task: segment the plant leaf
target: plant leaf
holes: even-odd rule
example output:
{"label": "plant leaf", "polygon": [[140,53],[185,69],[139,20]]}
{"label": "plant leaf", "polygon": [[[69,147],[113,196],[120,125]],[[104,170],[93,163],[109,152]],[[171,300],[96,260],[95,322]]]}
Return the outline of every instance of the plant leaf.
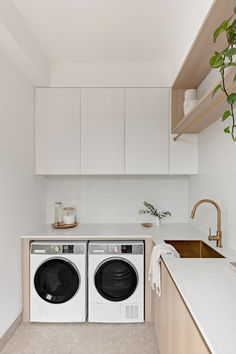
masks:
{"label": "plant leaf", "polygon": [[213,35],[213,41],[216,42],[217,37],[218,39],[219,34],[225,30],[222,25],[218,27],[215,31]]}
{"label": "plant leaf", "polygon": [[213,41],[216,42],[216,40],[221,32],[226,31],[227,27],[229,22],[233,16],[231,16],[228,20],[224,20],[220,25],[215,31],[213,35]]}
{"label": "plant leaf", "polygon": [[236,20],[234,20],[232,24],[227,28],[227,32],[232,30],[236,28]]}
{"label": "plant leaf", "polygon": [[236,81],[236,73],[233,80],[234,81]]}
{"label": "plant leaf", "polygon": [[215,67],[214,66],[216,60],[216,56],[212,56],[210,59],[209,64],[210,62],[211,67]]}
{"label": "plant leaf", "polygon": [[217,60],[214,65],[214,68],[218,68],[222,66],[224,63],[224,61],[222,57],[221,59]]}
{"label": "plant leaf", "polygon": [[221,54],[217,55],[215,55],[210,58],[210,64],[213,68],[217,68],[224,64],[224,60]]}
{"label": "plant leaf", "polygon": [[146,213],[150,214],[150,211],[148,210],[139,210],[139,212],[137,213],[142,214],[146,214]]}
{"label": "plant leaf", "polygon": [[226,32],[228,42],[230,45],[234,45],[236,40],[235,28],[231,28],[233,29],[228,29]]}
{"label": "plant leaf", "polygon": [[214,88],[214,89],[212,93],[212,99],[214,97],[216,93],[219,89],[220,87],[221,89],[221,84],[220,84],[218,85]]}
{"label": "plant leaf", "polygon": [[226,120],[230,115],[230,111],[228,110],[226,111],[225,111],[222,117],[222,121]]}
{"label": "plant leaf", "polygon": [[224,131],[226,133],[230,133],[230,127],[229,126],[225,128]]}
{"label": "plant leaf", "polygon": [[230,94],[227,98],[227,102],[230,104],[234,104],[234,103],[236,100],[236,93],[234,93]]}
{"label": "plant leaf", "polygon": [[234,8],[234,14],[236,14],[236,5]]}
{"label": "plant leaf", "polygon": [[236,54],[236,48],[231,48],[232,49],[229,49],[227,54],[230,58],[231,57]]}
{"label": "plant leaf", "polygon": [[150,214],[156,216],[157,216],[157,210],[152,206],[154,205],[152,205],[146,201],[143,202],[143,203],[146,207],[148,210],[145,212]]}

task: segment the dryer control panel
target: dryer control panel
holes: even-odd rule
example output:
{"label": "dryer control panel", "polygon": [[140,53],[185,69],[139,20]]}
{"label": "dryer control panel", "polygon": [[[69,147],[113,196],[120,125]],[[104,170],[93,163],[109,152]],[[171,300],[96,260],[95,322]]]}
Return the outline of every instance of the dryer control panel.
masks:
{"label": "dryer control panel", "polygon": [[98,242],[90,242],[89,245],[89,254],[105,254],[109,255],[110,254],[114,255],[129,254],[141,254],[141,256],[144,252],[144,245],[143,241],[128,241],[118,242],[114,241],[106,242],[102,241]]}

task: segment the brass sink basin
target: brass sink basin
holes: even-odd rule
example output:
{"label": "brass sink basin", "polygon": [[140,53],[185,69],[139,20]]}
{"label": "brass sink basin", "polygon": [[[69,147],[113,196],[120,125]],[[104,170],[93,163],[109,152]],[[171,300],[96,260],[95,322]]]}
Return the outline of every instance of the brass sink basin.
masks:
{"label": "brass sink basin", "polygon": [[206,244],[206,243],[200,240],[193,240],[195,241],[189,240],[165,240],[166,243],[170,244],[177,250],[180,255],[181,258],[226,258]]}

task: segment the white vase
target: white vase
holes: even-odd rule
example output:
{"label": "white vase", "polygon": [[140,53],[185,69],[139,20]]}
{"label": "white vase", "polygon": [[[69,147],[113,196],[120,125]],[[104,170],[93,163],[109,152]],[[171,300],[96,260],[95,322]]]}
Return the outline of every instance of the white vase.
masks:
{"label": "white vase", "polygon": [[189,101],[196,100],[197,98],[197,90],[195,89],[189,89],[185,91],[185,101]]}
{"label": "white vase", "polygon": [[155,217],[156,220],[155,221],[156,226],[159,226],[160,225],[160,221],[159,217]]}
{"label": "white vase", "polygon": [[198,102],[197,97],[197,90],[195,89],[189,89],[185,91],[185,99],[183,107],[184,109],[184,115],[186,116],[193,108]]}

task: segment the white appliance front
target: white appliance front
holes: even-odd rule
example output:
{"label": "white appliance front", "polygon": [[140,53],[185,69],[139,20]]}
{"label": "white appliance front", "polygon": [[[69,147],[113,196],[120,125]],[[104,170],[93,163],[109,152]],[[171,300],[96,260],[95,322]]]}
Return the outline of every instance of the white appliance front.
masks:
{"label": "white appliance front", "polygon": [[39,242],[34,242],[31,244],[30,267],[30,322],[85,322],[87,315],[87,243],[79,241],[70,242],[52,241],[48,242],[43,241]]}
{"label": "white appliance front", "polygon": [[109,322],[113,323],[140,322],[144,322],[144,245],[142,241],[112,241],[108,242],[100,241],[89,242],[88,271],[88,279],[89,283],[88,290],[88,322]]}

